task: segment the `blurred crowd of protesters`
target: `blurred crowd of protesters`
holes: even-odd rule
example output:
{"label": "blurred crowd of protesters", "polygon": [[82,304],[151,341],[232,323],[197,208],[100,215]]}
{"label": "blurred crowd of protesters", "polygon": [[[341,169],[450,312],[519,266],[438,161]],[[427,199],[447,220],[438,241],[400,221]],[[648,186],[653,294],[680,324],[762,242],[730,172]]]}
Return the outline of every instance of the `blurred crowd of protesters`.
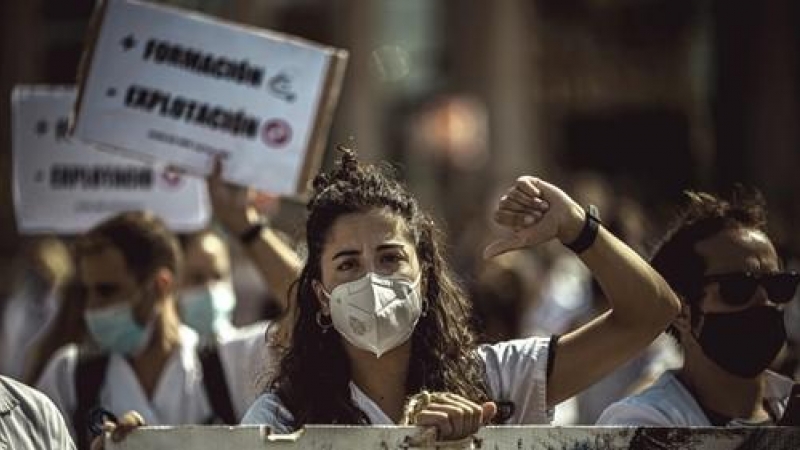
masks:
{"label": "blurred crowd of protesters", "polygon": [[[180,286],[167,303],[150,302],[151,311],[174,311],[166,323],[177,333],[173,338],[185,350],[172,371],[163,372],[162,377],[190,374],[202,365],[198,349],[214,343],[220,350],[223,384],[210,389],[230,388],[225,401],[234,414],[228,421],[236,424],[257,393],[257,381],[267,373],[266,360],[277,356],[265,353],[268,322],[286,301],[286,293],[270,291],[272,299],[264,307],[270,317],[238,315],[239,326],[233,325],[234,309],[246,303],[265,303],[262,290],[253,298],[238,297],[236,281],[245,286],[264,283],[273,260],[251,254],[238,243],[232,246],[237,257],[230,257],[229,236],[246,232],[237,222],[236,214],[245,214],[244,207],[229,205],[243,200],[224,197],[244,194],[216,186],[216,207],[224,212],[221,231],[208,229],[174,239],[164,230],[166,241],[180,243],[181,278],[169,281]],[[73,375],[83,360],[78,348],[103,348],[102,338],[86,324],[87,312],[99,305],[86,291],[93,288],[99,296],[113,282],[86,279],[86,256],[75,252],[75,238],[50,236],[25,242],[16,264],[13,289],[2,305],[1,373],[39,387],[55,400],[70,425],[75,426],[77,395]],[[524,250],[484,260],[478,252],[494,233],[489,217],[478,216],[457,235],[449,236],[454,257],[473,302],[476,323],[482,342],[493,343],[531,336],[563,335],[608,309],[608,303],[590,273],[575,255],[560,245],[546,245],[534,251]],[[677,339],[664,333],[644,352],[582,392],[557,406],[553,424],[594,425],[611,404],[600,423],[617,424],[648,424],[647,420],[637,422],[622,399],[663,381],[664,374],[681,373],[686,337]],[[125,372],[126,365],[114,365],[114,357],[103,366],[117,380],[136,375],[139,385],[150,388],[134,396],[121,380],[101,389],[102,403],[114,409],[116,414],[132,409],[144,414],[146,423],[212,423],[216,405],[189,406],[212,395],[202,396],[203,382],[185,392],[186,396],[177,402],[172,384],[159,378],[159,373]],[[641,254],[649,256],[658,232],[643,206],[596,174],[576,175],[571,186],[579,203],[600,205],[604,225]],[[768,359],[770,369],[790,380],[800,380],[800,304],[796,299],[785,303],[786,344],[775,350],[778,357]],[[800,270],[798,256],[781,247],[768,271]],[[149,325],[133,332],[143,341],[159,333]],[[166,363],[173,349],[170,345],[161,345],[166,352],[151,357]],[[243,281],[233,273],[238,265],[251,279]],[[159,406],[158,389],[170,389],[168,394]],[[141,279],[131,274],[130,286],[140,288]],[[94,265],[113,270],[113,263],[103,260]],[[728,423],[723,419],[698,423],[718,425]],[[242,261],[262,266],[253,272]],[[141,296],[127,293],[134,306]],[[284,280],[275,284],[288,291],[289,283]],[[134,350],[106,347],[111,353]],[[72,430],[78,442],[85,442],[76,429]],[[137,349],[147,343],[129,342]],[[676,425],[698,425],[676,421]],[[277,272],[290,273],[297,267]],[[670,425],[669,421],[651,424]]]}
{"label": "blurred crowd of protesters", "polygon": [[[223,183],[217,173],[208,181],[215,222],[210,228],[178,236],[146,212],[130,212],[113,217],[79,237],[49,236],[25,240],[14,263],[13,283],[0,308],[0,374],[37,387],[58,407],[65,420],[45,419],[70,431],[80,448],[88,448],[87,413],[98,403],[118,417],[133,409],[137,417],[124,416],[121,422],[157,424],[239,423],[259,394],[276,386],[282,359],[292,352],[294,322],[299,321],[294,302],[307,236],[284,234],[257,216],[276,215],[276,199]],[[791,394],[800,378],[800,304],[796,292],[800,250],[781,211],[772,211],[768,229],[763,201],[756,193],[748,201],[696,192],[685,196],[677,217],[668,224],[663,211],[680,205],[643,205],[632,190],[594,172],[575,172],[562,183],[578,205],[597,205],[603,227],[652,264],[682,300],[683,312],[648,348],[545,414],[556,425],[654,425],[665,426],[784,424]],[[411,147],[440,156],[433,166],[457,175],[438,179],[440,194],[427,199],[445,220],[448,257],[469,294],[478,344],[502,344],[522,338],[564,336],[611,312],[611,303],[580,257],[556,241],[486,259],[482,251],[501,231],[495,216],[498,195],[493,187],[474,182],[472,171],[487,159],[487,117],[474,102],[445,100],[426,110],[412,126]],[[0,394],[40,398],[3,377]],[[465,191],[455,201],[444,195],[452,189]],[[465,406],[481,399],[457,399],[456,404]],[[695,277],[691,290],[680,280]],[[664,263],[664,252],[680,254]],[[317,319],[313,327],[331,328]],[[473,130],[465,137],[453,130]],[[735,339],[736,331],[751,330]]]}

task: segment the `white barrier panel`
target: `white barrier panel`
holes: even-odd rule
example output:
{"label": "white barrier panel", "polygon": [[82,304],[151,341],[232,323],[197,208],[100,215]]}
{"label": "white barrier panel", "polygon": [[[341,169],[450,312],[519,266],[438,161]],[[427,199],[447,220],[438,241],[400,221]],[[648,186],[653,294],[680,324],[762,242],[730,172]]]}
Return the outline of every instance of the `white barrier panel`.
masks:
{"label": "white barrier panel", "polygon": [[376,449],[380,450],[428,448],[432,449],[541,450],[604,450],[619,449],[642,450],[796,450],[800,448],[800,427],[729,428],[639,428],[519,426],[485,427],[475,436],[458,442],[435,442],[428,430],[411,427],[378,426],[366,427],[330,426],[310,426],[296,434],[286,435],[269,434],[267,427],[215,427],[189,426],[185,427],[146,427],[133,431],[122,443],[114,443],[107,439],[106,449],[115,450],[196,449],[205,450],[235,449],[240,450],[335,450]]}
{"label": "white barrier panel", "polygon": [[15,86],[12,95],[12,124],[13,196],[18,230],[24,234],[49,233],[82,233],[110,215],[129,210],[149,210],[161,217],[170,228],[177,231],[190,231],[205,227],[210,217],[210,209],[204,180],[155,168],[140,162],[97,150],[85,143],[67,136],[68,119],[76,97],[76,88],[41,86]]}
{"label": "white barrier panel", "polygon": [[216,157],[226,160],[223,176],[228,181],[279,194],[291,194],[305,191],[307,180],[318,170],[332,116],[341,86],[347,54],[344,50],[319,45],[281,34],[221,22],[212,18],[171,8],[129,0],[105,0],[95,14],[92,36],[85,52],[80,75],[80,89],[73,132],[79,138],[132,153],[140,158],[160,160],[194,173],[208,174]]}

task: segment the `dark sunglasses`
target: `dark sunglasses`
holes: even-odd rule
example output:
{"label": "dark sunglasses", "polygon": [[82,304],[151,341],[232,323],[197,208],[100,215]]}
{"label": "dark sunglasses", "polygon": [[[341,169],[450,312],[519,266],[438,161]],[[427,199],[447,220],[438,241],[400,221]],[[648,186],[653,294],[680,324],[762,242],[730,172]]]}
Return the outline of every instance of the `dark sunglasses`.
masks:
{"label": "dark sunglasses", "polygon": [[771,302],[776,303],[786,303],[792,300],[800,283],[800,274],[793,272],[766,273],[762,274],[747,272],[728,273],[709,275],[702,277],[705,283],[715,282],[719,284],[719,291],[723,301],[733,306],[740,306],[749,302],[758,287],[762,286],[766,291]]}

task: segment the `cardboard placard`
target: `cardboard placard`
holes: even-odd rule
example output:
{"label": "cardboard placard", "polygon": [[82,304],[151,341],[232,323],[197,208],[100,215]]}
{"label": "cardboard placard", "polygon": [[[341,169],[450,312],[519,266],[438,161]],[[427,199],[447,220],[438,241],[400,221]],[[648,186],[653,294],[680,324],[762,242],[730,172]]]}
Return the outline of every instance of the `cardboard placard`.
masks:
{"label": "cardboard placard", "polygon": [[13,195],[18,231],[24,234],[53,233],[67,234],[82,233],[109,216],[127,210],[149,210],[161,217],[169,227],[177,231],[192,231],[204,227],[210,219],[209,200],[204,180],[190,176],[177,174],[141,162],[98,150],[85,143],[68,136],[68,121],[76,96],[76,89],[69,87],[35,86],[16,86],[12,93],[12,127]]}
{"label": "cardboard placard", "polygon": [[225,160],[223,178],[230,182],[284,195],[304,192],[309,178],[318,170],[343,77],[347,54],[344,50],[318,45],[285,35],[227,23],[197,14],[132,0],[105,0],[96,12],[91,40],[85,52],[80,75],[80,91],[73,132],[82,139],[134,154],[141,158],[163,161],[194,173],[208,174],[216,157]]}

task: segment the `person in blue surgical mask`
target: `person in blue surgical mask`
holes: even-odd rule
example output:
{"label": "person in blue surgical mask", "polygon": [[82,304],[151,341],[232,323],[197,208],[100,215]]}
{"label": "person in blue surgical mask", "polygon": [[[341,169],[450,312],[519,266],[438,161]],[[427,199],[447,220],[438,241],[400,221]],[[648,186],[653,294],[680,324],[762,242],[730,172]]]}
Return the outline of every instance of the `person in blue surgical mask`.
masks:
{"label": "person in blue surgical mask", "polygon": [[230,256],[228,246],[219,235],[209,229],[179,236],[184,257],[184,268],[181,289],[178,302],[180,315],[183,322],[194,329],[204,339],[229,336],[235,332],[232,317],[236,304],[236,295],[233,288]]}
{"label": "person in blue surgical mask", "polygon": [[211,229],[204,230],[180,236],[184,259],[182,281],[177,301],[179,314],[183,323],[198,333],[203,348],[217,348],[226,368],[232,367],[240,374],[235,378],[246,378],[250,382],[238,392],[230,393],[249,403],[254,400],[258,393],[257,387],[259,375],[267,371],[274,358],[269,346],[263,345],[267,339],[266,334],[272,322],[260,321],[241,327],[234,326],[232,318],[237,302],[234,289],[230,254],[228,245],[218,233]]}
{"label": "person in blue surgical mask", "polygon": [[[219,340],[239,339],[250,336],[262,335],[271,322],[267,320],[259,320],[243,327],[236,327],[233,323],[233,316],[238,303],[235,274],[240,269],[239,287],[251,294],[251,299],[264,298],[267,304],[264,308],[274,312],[267,318],[271,319],[281,314],[285,306],[279,300],[276,294],[265,289],[264,282],[271,282],[274,277],[261,273],[257,265],[254,270],[249,270],[241,264],[252,261],[241,261],[239,266],[234,267],[232,263],[229,244],[225,235],[212,227],[179,236],[184,257],[184,268],[178,304],[182,322],[196,330],[205,341],[214,339]],[[281,271],[272,267],[261,270],[271,273]],[[254,290],[253,284],[257,284],[256,295],[252,295]],[[249,275],[254,278],[241,279]]]}
{"label": "person in blue surgical mask", "polygon": [[678,313],[678,301],[661,276],[600,224],[593,208],[584,209],[557,187],[532,176],[519,177],[500,201],[494,218],[509,234],[484,250],[487,257],[557,239],[577,254],[605,289],[611,308],[592,322],[561,337],[535,337],[479,346],[470,323],[470,303],[448,265],[438,229],[410,192],[382,168],[360,163],[352,150],[342,148],[337,168],[315,177],[305,230],[307,256],[294,290],[296,304],[290,343],[280,362],[280,368],[266,392],[251,406],[242,423],[267,425],[275,432],[291,432],[309,424],[388,424],[407,423],[435,427],[442,441],[468,437],[486,423],[547,424],[552,420],[552,407],[590,385],[644,349]]}
{"label": "person in blue surgical mask", "polygon": [[90,411],[96,404],[120,417],[127,411],[134,410],[149,424],[179,424],[237,423],[251,400],[246,394],[251,383],[250,375],[239,366],[247,356],[221,346],[208,353],[201,345],[197,333],[181,323],[177,302],[183,262],[177,239],[157,216],[144,212],[126,212],[107,219],[79,238],[76,247],[77,274],[84,293],[85,304],[83,314],[89,341],[62,347],[48,363],[36,386],[48,395],[60,409],[71,426],[79,448],[88,448],[87,419]]}
{"label": "person in blue surgical mask", "polygon": [[[196,333],[200,336],[201,360],[208,361],[208,349],[215,349],[222,367],[222,375],[216,370],[203,374],[205,387],[227,383],[227,393],[229,401],[225,401],[224,388],[205,393],[215,412],[220,410],[225,414],[227,403],[231,403],[236,423],[256,397],[260,380],[272,373],[277,351],[275,346],[288,340],[284,333],[288,327],[271,327],[275,322],[260,322],[241,328],[233,327],[231,317],[236,301],[232,285],[232,269],[228,245],[216,231],[207,229],[181,236],[182,258],[179,292],[173,296],[176,315]],[[293,304],[288,302],[290,285],[300,271],[301,263],[297,253],[263,220],[264,208],[259,207],[265,195],[244,187],[227,184],[221,179],[222,165],[219,161],[207,183],[215,221],[224,228],[226,235],[238,237],[245,253],[262,279],[272,292],[276,305],[274,309],[283,312],[283,320],[289,321],[293,316]],[[120,407],[113,410],[120,420],[117,424],[106,422],[104,428],[112,431],[112,439],[122,440],[132,429],[145,424],[186,423],[192,422],[166,422],[163,415],[154,416],[142,413],[141,406],[130,403],[127,409]],[[191,408],[204,400],[201,393],[197,399],[189,399],[184,409]],[[172,396],[176,405],[181,401],[181,394]],[[95,447],[100,448],[102,442],[98,439]],[[122,411],[134,410],[121,416]],[[160,387],[158,393],[167,394]],[[196,387],[197,377],[191,383]],[[203,368],[212,367],[205,363]]]}

